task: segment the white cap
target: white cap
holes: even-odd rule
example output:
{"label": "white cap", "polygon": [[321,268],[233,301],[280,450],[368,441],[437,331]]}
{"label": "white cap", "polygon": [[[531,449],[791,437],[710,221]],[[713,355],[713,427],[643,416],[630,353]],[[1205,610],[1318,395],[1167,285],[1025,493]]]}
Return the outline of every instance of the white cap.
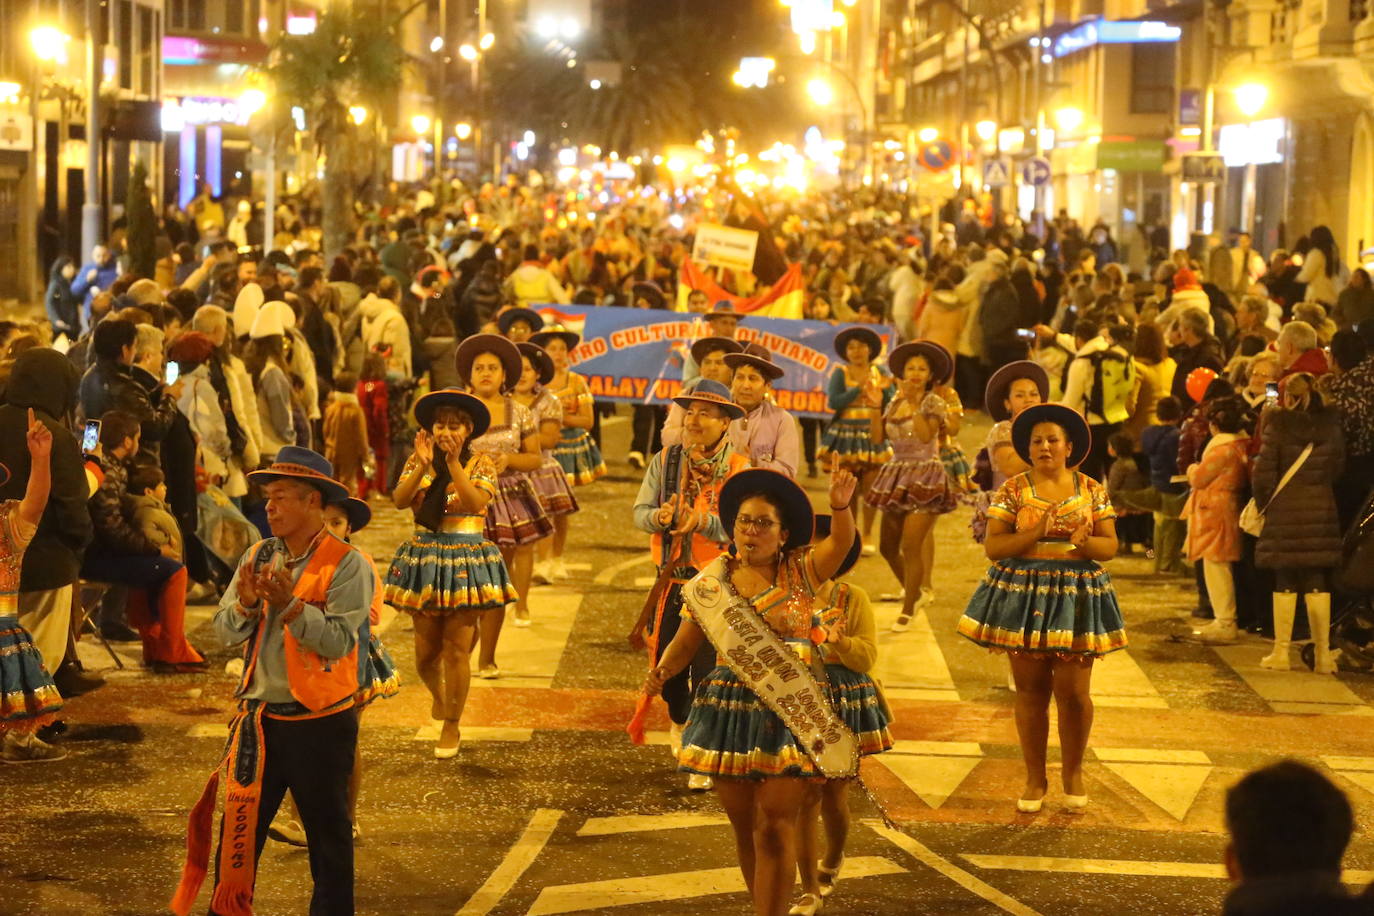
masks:
{"label": "white cap", "polygon": [[274,308],[262,308],[256,315],[251,327],[250,334],[251,339],[257,339],[275,335],[281,336],[287,333],[280,312]]}
{"label": "white cap", "polygon": [[280,300],[275,300],[262,305],[258,315],[270,311],[277,313],[280,322],[284,329],[293,329],[296,324],[296,315],[289,304]]}
{"label": "white cap", "polygon": [[234,334],[237,338],[250,333],[256,318],[264,302],[264,293],[261,287],[255,283],[249,283],[244,286],[237,295],[232,313]]}

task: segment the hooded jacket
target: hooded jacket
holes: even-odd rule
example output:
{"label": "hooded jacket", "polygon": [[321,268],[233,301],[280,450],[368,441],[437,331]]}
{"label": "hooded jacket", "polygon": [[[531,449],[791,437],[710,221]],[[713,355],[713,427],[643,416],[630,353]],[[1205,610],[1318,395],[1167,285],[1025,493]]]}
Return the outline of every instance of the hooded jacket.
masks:
{"label": "hooded jacket", "polygon": [[[1338,415],[1330,407],[1324,407],[1312,412],[1278,408],[1265,413],[1261,422],[1261,443],[1252,474],[1252,491],[1256,506],[1265,510],[1265,523],[1256,548],[1256,566],[1271,569],[1290,568],[1331,569],[1339,565],[1342,558],[1342,536],[1332,484],[1342,473],[1345,463],[1345,446]],[[1315,444],[1312,453],[1283,490],[1274,495],[1279,481],[1309,443]]]}
{"label": "hooded jacket", "polygon": [[404,378],[412,378],[412,358],[409,326],[397,303],[370,293],[359,305],[358,310],[361,317],[361,335],[368,350],[373,351],[380,347],[390,347],[388,369],[398,370]]}
{"label": "hooded jacket", "polygon": [[55,335],[65,333],[73,342],[79,336],[81,328],[80,318],[81,302],[73,292],[71,283],[62,273],[63,269],[72,262],[70,258],[62,257],[53,264],[45,297],[45,309]]}
{"label": "hooded jacket", "polygon": [[50,348],[35,348],[21,354],[15,363],[0,410],[0,460],[10,472],[10,477],[0,489],[0,499],[23,499],[31,466],[26,442],[27,414],[29,407],[54,436],[50,462],[53,487],[34,536],[23,556],[20,584],[20,592],[52,590],[73,584],[78,578],[81,557],[92,536],[92,524],[87,505],[88,489],[79,444],[66,422],[75,409],[79,373],[63,355]]}

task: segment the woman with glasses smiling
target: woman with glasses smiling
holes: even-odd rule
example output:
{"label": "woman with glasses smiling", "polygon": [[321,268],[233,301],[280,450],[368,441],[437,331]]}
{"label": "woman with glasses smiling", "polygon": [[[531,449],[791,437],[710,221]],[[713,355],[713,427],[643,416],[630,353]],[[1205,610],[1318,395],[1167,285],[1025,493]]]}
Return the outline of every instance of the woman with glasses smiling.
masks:
{"label": "woman with glasses smiling", "polygon": [[861,743],[830,703],[832,690],[817,647],[826,641],[817,592],[842,566],[855,540],[855,526],[851,506],[857,479],[844,468],[834,471],[829,496],[833,517],[829,536],[812,546],[813,514],[807,494],[788,477],[768,469],[748,469],[729,478],[720,493],[720,521],[730,536],[730,551],[712,560],[683,588],[684,618],[675,637],[646,681],[645,692],[655,695],[706,646],[715,650],[717,664],[697,690],[683,735],[679,764],[683,771],[711,778],[734,831],[739,861],[757,916],[780,916],[787,911],[796,872],[796,828],[811,779],[846,779],[856,774]]}

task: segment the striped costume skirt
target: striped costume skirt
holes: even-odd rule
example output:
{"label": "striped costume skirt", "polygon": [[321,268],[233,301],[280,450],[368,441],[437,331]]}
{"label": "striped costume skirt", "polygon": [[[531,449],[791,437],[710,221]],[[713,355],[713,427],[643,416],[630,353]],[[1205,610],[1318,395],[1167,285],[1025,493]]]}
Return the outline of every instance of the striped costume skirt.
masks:
{"label": "striped costume skirt", "polygon": [[544,509],[529,474],[517,471],[508,471],[498,476],[497,492],[487,508],[485,534],[492,543],[505,549],[532,544],[553,533],[553,522]]}
{"label": "striped costume skirt", "polygon": [[842,720],[858,739],[860,756],[867,756],[883,752],[893,747],[893,739],[889,731],[891,717],[874,681],[869,675],[856,672],[842,665],[832,663],[824,666],[829,680],[832,704]]}
{"label": "striped costume skirt", "polygon": [[763,704],[754,692],[744,685],[727,665],[717,665],[697,688],[687,723],[684,729],[678,770],[714,777],[758,779],[783,776],[818,777],[822,775],[780,718]]}
{"label": "striped costume skirt", "polygon": [[956,507],[957,501],[948,479],[944,465],[939,460],[905,461],[894,460],[881,465],[865,498],[868,504],[881,511],[902,514],[908,513],[943,514],[950,512]]}
{"label": "striped costume skirt", "polygon": [[384,600],[399,611],[412,614],[437,615],[466,610],[480,611],[498,609],[518,599],[499,549],[481,534],[462,532],[437,532],[421,529],[397,549],[388,568],[384,582]]}
{"label": "striped costume skirt", "polygon": [[575,427],[565,427],[561,433],[561,440],[554,449],[553,456],[563,470],[570,485],[579,486],[589,484],[606,475],[607,469],[601,454],[588,430]]}
{"label": "striped costume skirt", "polygon": [[838,455],[843,467],[862,470],[885,463],[892,457],[891,445],[885,440],[876,446],[870,439],[871,421],[866,418],[851,418],[840,416],[832,421],[822,437],[818,456],[823,462],[833,454]]}
{"label": "striped costume skirt", "polygon": [[940,447],[940,460],[955,492],[956,496],[971,494],[979,489],[972,479],[973,470],[965,452],[956,440],[951,439]]}
{"label": "striped costume skirt", "polygon": [[561,466],[545,452],[544,464],[538,469],[528,473],[544,512],[549,517],[567,515],[577,512],[579,507],[568,479]]}
{"label": "striped costume skirt", "polygon": [[28,733],[51,723],[62,706],[63,701],[30,636],[13,614],[0,614],[0,732],[11,730]]}
{"label": "striped costume skirt", "polygon": [[996,562],[983,577],[958,624],[958,632],[978,644],[995,651],[1088,658],[1096,658],[1127,646],[1124,622],[1110,576],[1099,564],[1088,560],[1009,558]]}
{"label": "striped costume skirt", "polygon": [[390,698],[400,692],[400,678],[395,664],[381,641],[375,633],[370,632],[368,650],[364,671],[359,690],[355,696],[356,705],[362,707],[379,698]]}

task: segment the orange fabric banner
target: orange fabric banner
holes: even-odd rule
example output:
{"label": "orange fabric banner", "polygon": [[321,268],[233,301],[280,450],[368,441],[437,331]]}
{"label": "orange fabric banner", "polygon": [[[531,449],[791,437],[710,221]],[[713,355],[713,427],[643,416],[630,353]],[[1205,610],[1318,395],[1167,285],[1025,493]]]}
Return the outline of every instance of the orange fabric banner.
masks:
{"label": "orange fabric banner", "polygon": [[785,274],[767,291],[752,297],[740,297],[726,291],[701,267],[688,257],[684,262],[680,270],[676,311],[687,311],[687,297],[692,290],[704,291],[712,303],[723,300],[732,302],[736,311],[768,317],[799,319],[803,317],[804,287],[801,263],[789,264]]}

